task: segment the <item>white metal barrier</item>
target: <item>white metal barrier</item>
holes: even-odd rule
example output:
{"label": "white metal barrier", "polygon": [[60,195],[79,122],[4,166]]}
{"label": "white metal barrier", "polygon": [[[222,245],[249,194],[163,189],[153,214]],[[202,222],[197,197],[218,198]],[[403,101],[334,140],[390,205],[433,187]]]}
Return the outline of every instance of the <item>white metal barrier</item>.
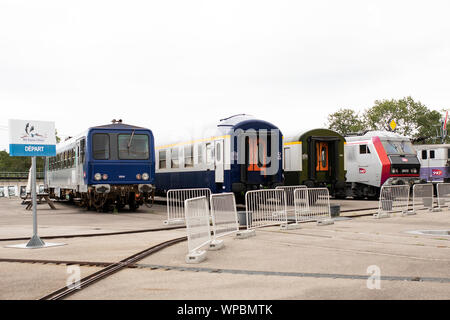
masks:
{"label": "white metal barrier", "polygon": [[255,228],[273,225],[287,225],[286,200],[286,196],[284,190],[278,189],[266,189],[260,190],[248,191],[245,196],[247,229],[255,229]]}
{"label": "white metal barrier", "polygon": [[301,189],[296,189],[294,192],[295,218],[297,223],[309,221],[317,221],[318,225],[333,224],[334,222],[331,218],[331,214],[329,196],[329,192],[327,188],[303,188]]}
{"label": "white metal barrier", "polygon": [[430,184],[415,184],[413,187],[413,198],[412,196],[413,207],[412,212],[415,213],[419,210],[427,209],[430,211],[434,210],[433,209],[433,186],[430,182]]}
{"label": "white metal barrier", "polygon": [[199,197],[204,196],[209,199],[212,191],[208,188],[195,188],[193,189],[172,189],[167,192],[167,219],[164,224],[185,224],[185,200],[187,199]]}
{"label": "white metal barrier", "polygon": [[297,185],[295,186],[278,186],[277,185],[276,190],[280,189],[285,191],[286,197],[286,207],[287,211],[288,219],[294,219],[295,221],[295,213],[294,194],[294,190],[302,188],[306,189],[308,187],[304,185]]}
{"label": "white metal barrier", "polygon": [[204,197],[199,197],[188,199],[184,201],[186,229],[187,230],[188,246],[189,253],[186,256],[186,263],[197,263],[203,261],[206,257],[206,251],[200,249],[209,244],[211,240],[210,219],[208,198]]}
{"label": "white metal barrier", "polygon": [[210,249],[220,249],[223,245],[223,241],[217,239],[219,238],[239,231],[239,225],[237,215],[236,205],[235,198],[233,193],[222,193],[220,194],[212,194],[210,198],[211,212],[213,227],[213,239],[210,245]]}
{"label": "white metal barrier", "polygon": [[377,218],[389,217],[391,213],[398,212],[405,214],[408,212],[408,206],[410,189],[409,185],[388,185],[382,186],[380,193],[378,213],[374,214],[374,217]]}
{"label": "white metal barrier", "polygon": [[450,183],[438,183],[437,186],[437,196],[439,209],[443,209],[441,208],[446,207],[450,206],[448,204],[450,201]]}

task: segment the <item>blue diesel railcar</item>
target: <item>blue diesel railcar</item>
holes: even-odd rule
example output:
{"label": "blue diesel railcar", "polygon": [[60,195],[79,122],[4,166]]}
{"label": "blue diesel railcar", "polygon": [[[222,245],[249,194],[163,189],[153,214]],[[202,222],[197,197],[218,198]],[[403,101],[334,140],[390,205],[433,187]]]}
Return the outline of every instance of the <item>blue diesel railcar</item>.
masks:
{"label": "blue diesel railcar", "polygon": [[154,138],[151,130],[139,127],[124,124],[120,121],[115,121],[108,125],[92,127],[76,137],[72,137],[57,145],[57,156],[46,158],[45,169],[45,183],[50,194],[53,198],[72,200],[87,208],[93,208],[99,211],[107,211],[115,208],[121,209],[127,205],[134,211],[141,205],[147,202],[154,192],[155,172]]}

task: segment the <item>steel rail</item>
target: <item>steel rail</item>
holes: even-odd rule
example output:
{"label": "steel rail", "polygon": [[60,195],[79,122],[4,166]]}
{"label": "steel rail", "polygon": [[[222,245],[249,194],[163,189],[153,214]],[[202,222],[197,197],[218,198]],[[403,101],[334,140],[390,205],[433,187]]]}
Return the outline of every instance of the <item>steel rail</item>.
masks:
{"label": "steel rail", "polygon": [[124,259],[118,262],[110,264],[105,268],[94,273],[80,280],[79,286],[68,287],[64,287],[53,292],[39,299],[40,300],[58,300],[62,299],[83,289],[90,285],[115,273],[125,268],[135,264],[138,261],[163,249],[178,243],[186,240],[188,237],[180,237],[163,242],[142,251]]}

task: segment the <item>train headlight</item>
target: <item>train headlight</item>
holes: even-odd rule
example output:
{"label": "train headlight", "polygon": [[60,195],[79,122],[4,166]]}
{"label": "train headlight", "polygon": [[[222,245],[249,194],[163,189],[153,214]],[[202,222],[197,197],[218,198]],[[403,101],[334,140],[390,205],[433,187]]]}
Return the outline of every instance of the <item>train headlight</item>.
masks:
{"label": "train headlight", "polygon": [[98,181],[102,179],[100,178],[102,178],[100,173],[96,173],[94,176],[94,179]]}
{"label": "train headlight", "polygon": [[142,176],[143,181],[144,180],[148,180],[149,178],[149,174],[147,173],[143,173]]}
{"label": "train headlight", "polygon": [[417,169],[416,168],[412,168],[414,169],[411,169],[411,173],[415,173],[413,174],[417,173]]}
{"label": "train headlight", "polygon": [[103,174],[102,177],[103,180],[107,180],[108,179],[108,175],[107,174]]}
{"label": "train headlight", "polygon": [[137,180],[141,180],[141,174],[137,174],[136,177]]}

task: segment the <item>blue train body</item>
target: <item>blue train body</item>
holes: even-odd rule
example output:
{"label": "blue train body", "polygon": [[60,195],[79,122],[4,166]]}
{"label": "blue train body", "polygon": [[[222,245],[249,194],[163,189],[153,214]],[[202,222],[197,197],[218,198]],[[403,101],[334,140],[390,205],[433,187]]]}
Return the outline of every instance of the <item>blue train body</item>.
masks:
{"label": "blue train body", "polygon": [[271,123],[245,115],[238,115],[223,120],[215,127],[204,128],[200,134],[188,141],[177,141],[157,147],[156,158],[157,167],[156,172],[156,190],[163,193],[171,189],[200,188],[210,188],[213,193],[228,192],[233,192],[237,195],[242,195],[245,191],[255,189],[267,187],[274,187],[282,184],[282,164],[281,160],[282,144],[282,135],[278,128]]}
{"label": "blue train body", "polygon": [[128,205],[132,211],[136,209],[141,205],[153,194],[155,179],[155,165],[154,138],[151,130],[144,128],[127,125],[120,122],[102,126],[93,127],[76,137],[71,138],[57,145],[57,156],[48,158],[45,167],[46,184],[53,197],[78,201],[83,206],[92,207],[98,210],[108,210],[114,207],[121,208]]}

